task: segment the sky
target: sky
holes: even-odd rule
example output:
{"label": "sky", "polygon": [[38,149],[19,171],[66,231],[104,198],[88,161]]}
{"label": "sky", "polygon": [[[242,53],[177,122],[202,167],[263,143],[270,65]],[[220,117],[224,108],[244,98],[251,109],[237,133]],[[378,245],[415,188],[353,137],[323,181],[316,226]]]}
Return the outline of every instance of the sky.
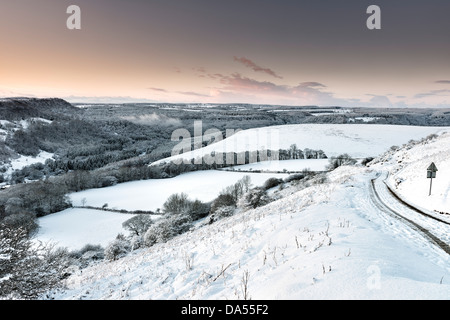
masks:
{"label": "sky", "polygon": [[[349,107],[450,107],[450,0],[371,0],[269,0],[75,0],[0,0],[0,97],[24,96],[39,97],[60,97],[72,102],[248,103],[256,104],[340,106]],[[72,14],[66,12],[69,5],[76,5],[81,9],[79,30],[69,30],[66,23]],[[366,11],[370,5],[379,5],[381,29],[369,29],[366,23],[372,14]]]}

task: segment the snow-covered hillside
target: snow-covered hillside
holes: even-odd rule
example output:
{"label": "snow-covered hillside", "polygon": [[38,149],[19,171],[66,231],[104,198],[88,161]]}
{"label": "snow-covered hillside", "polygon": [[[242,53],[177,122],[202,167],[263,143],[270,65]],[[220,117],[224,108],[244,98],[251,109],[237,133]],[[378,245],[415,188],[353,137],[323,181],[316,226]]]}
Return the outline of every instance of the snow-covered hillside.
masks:
{"label": "snow-covered hillside", "polygon": [[9,169],[4,173],[8,176],[15,170],[19,170],[23,168],[32,164],[40,163],[44,163],[48,159],[53,159],[54,155],[54,154],[48,152],[42,151],[35,157],[31,156],[28,156],[20,155],[20,157],[15,159],[12,159],[9,164],[4,165]]}
{"label": "snow-covered hillside", "polygon": [[[383,156],[375,167],[383,167],[391,172],[389,179],[389,184],[407,201],[415,205],[431,211],[437,211],[446,213],[450,216],[450,130],[446,133],[441,134],[438,138],[432,139],[427,139],[417,144],[408,144],[395,152],[391,151]],[[430,179],[427,178],[427,169],[433,161],[438,169],[436,177],[432,182],[432,191],[429,196],[430,186]]]}
{"label": "snow-covered hillside", "polygon": [[[9,147],[5,145],[3,145],[4,158],[0,161],[0,165],[3,170],[3,179],[6,181],[11,178],[12,173],[16,170],[20,170],[27,166],[38,163],[44,163],[48,159],[53,159],[54,154],[42,150],[35,156],[30,156],[17,153]],[[53,121],[47,119],[36,117],[33,117],[23,120],[10,121],[6,120],[0,120],[0,142],[5,142],[7,136],[12,134],[17,131],[25,130],[32,124],[38,123],[49,124]],[[5,156],[10,153],[10,156]]]}
{"label": "snow-covered hillside", "polygon": [[172,161],[178,159],[195,159],[214,152],[236,152],[261,150],[265,148],[270,150],[289,149],[292,144],[296,144],[299,149],[323,150],[328,157],[339,156],[345,152],[355,158],[375,157],[384,152],[392,146],[405,144],[412,139],[419,139],[447,128],[392,125],[343,124],[296,124],[258,128],[239,131],[223,140],[199,149],[177,155],[155,162],[155,164]]}
{"label": "snow-covered hillside", "polygon": [[329,175],[328,182],[311,186],[262,207],[243,212],[178,236],[168,242],[136,250],[127,256],[116,261],[97,264],[69,277],[66,282],[67,289],[54,295],[56,299],[301,299],[450,299],[450,284],[448,255],[402,223],[393,219],[386,219],[373,204],[368,194],[368,185],[377,172],[361,167],[340,167]]}
{"label": "snow-covered hillside", "polygon": [[[195,228],[166,242],[134,250],[116,261],[99,262],[73,274],[65,280],[66,289],[52,294],[54,299],[321,299],[450,299],[450,267],[448,251],[437,245],[420,230],[389,213],[389,209],[375,203],[372,180],[390,174],[388,182],[399,194],[410,202],[431,210],[449,209],[449,172],[450,134],[436,128],[432,131],[424,130],[416,139],[423,142],[409,142],[415,135],[403,136],[405,146],[391,139],[385,151],[393,144],[400,146],[381,155],[369,166],[343,166],[327,174],[327,178],[303,184],[288,183],[282,188],[268,190],[275,200],[264,206],[245,211],[241,208],[236,214],[209,224],[206,220],[197,222]],[[211,200],[225,187],[248,173],[221,171],[203,171],[184,174],[172,179],[131,182],[102,189],[89,190],[70,195],[76,206],[84,199],[87,205],[100,206],[106,203],[112,208],[135,210],[154,210],[161,207],[168,195],[179,192],[187,192],[191,199]],[[83,214],[92,214],[91,218],[68,211],[46,217],[49,229],[43,229],[42,237],[61,232],[68,241],[80,242],[68,235],[81,234],[73,218],[86,221],[82,228],[99,221],[101,226],[90,232],[100,236],[103,232],[118,232],[124,217],[108,212],[86,210]],[[433,195],[428,199],[428,182],[425,169],[431,161],[435,162],[439,170],[433,185]],[[271,174],[251,173],[252,185],[261,185]],[[449,224],[442,224],[437,235],[448,245]],[[422,139],[433,132],[440,132],[435,138]],[[107,230],[100,215],[109,219]],[[416,187],[416,183],[425,183],[423,190]],[[62,232],[62,227],[67,221],[70,227]],[[392,211],[399,210],[400,203],[396,203]],[[370,140],[366,142],[366,149],[371,149]],[[86,235],[85,240],[96,241]],[[56,223],[52,216],[60,218]],[[433,227],[440,224],[433,221]]]}

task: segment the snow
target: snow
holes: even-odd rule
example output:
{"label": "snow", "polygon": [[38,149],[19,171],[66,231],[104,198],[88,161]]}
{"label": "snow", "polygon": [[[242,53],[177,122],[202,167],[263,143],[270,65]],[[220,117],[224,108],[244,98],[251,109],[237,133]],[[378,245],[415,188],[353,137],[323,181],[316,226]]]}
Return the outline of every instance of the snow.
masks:
{"label": "snow", "polygon": [[[411,148],[404,148],[395,153],[385,166],[390,166],[391,175],[388,180],[391,186],[402,196],[409,202],[427,210],[445,212],[450,214],[450,174],[450,133],[445,133],[440,136],[440,138],[425,142]],[[436,177],[432,182],[432,192],[429,197],[430,181],[427,177],[427,168],[433,161],[438,169]]]}
{"label": "snow", "polygon": [[[383,180],[389,173],[388,183],[403,197],[427,210],[448,209],[449,205],[450,134],[443,132],[442,128],[386,127],[363,125],[358,132],[350,130],[348,126],[328,126],[320,128],[313,125],[308,133],[316,146],[321,145],[340,154],[344,150],[353,155],[381,155],[371,167],[355,166],[343,166],[328,174],[325,183],[293,184],[281,190],[271,190],[272,195],[282,196],[268,205],[236,214],[211,224],[197,223],[195,229],[174,238],[167,242],[136,250],[116,261],[95,264],[72,275],[65,280],[66,290],[55,293],[53,297],[58,300],[83,299],[144,299],[163,300],[186,299],[209,299],[214,300],[243,299],[246,293],[252,300],[305,299],[418,299],[450,299],[450,270],[449,255],[421,232],[377,207],[370,191],[372,180],[376,178],[376,185],[384,185]],[[98,206],[108,203],[109,207],[131,210],[154,210],[159,209],[170,194],[184,192],[192,199],[211,200],[224,188],[246,175],[251,177],[253,185],[260,185],[270,177],[288,177],[282,174],[233,172],[216,170],[192,172],[170,179],[130,182],[102,189],[87,190],[69,195],[76,206],[85,198],[87,205]],[[121,223],[131,215],[83,209],[70,209],[40,219],[40,239],[57,240],[62,245],[80,247],[86,243],[109,243],[121,230]],[[287,147],[305,131],[305,126],[293,126],[286,132],[283,126],[278,128],[280,139]],[[449,245],[449,226],[426,222],[424,217],[413,220],[423,222],[427,228],[438,227],[438,236]],[[433,194],[429,198],[426,168],[433,160],[439,170],[433,182]],[[396,211],[403,212],[399,203],[388,196],[386,190],[379,197]],[[439,138],[415,144],[401,145],[412,139],[418,139],[439,131]],[[243,291],[243,276],[249,275],[248,292]],[[401,147],[383,154],[392,144]],[[270,167],[270,163],[259,163],[259,167]],[[299,161],[292,161],[292,165],[300,165]],[[296,142],[299,148],[306,146]],[[422,182],[427,186],[418,187]]]}
{"label": "snow", "polygon": [[292,144],[296,144],[299,149],[303,150],[307,148],[314,150],[323,150],[328,157],[338,156],[345,153],[355,158],[375,157],[383,153],[393,145],[402,145],[412,139],[418,139],[450,128],[390,125],[348,124],[296,124],[292,125],[273,126],[239,131],[223,140],[199,149],[182,154],[174,154],[170,157],[156,162],[154,164],[172,161],[178,159],[196,159],[212,152],[237,152],[261,150],[265,148],[270,150],[289,149]]}
{"label": "snow", "polygon": [[75,206],[80,206],[85,198],[87,206],[102,207],[106,202],[109,208],[132,210],[148,210],[155,211],[162,206],[169,196],[176,193],[185,193],[193,200],[197,199],[205,202],[214,200],[223,189],[235,183],[247,175],[250,177],[253,186],[261,186],[268,179],[273,176],[281,178],[285,178],[289,174],[265,174],[208,170],[186,173],[173,178],[165,179],[156,179],[128,182],[105,188],[88,190],[70,194],[70,198]]}
{"label": "snow", "polygon": [[[84,199],[86,206],[101,207],[108,203],[108,208],[123,209],[130,211],[138,210],[155,211],[162,206],[171,194],[185,192],[191,200],[198,199],[204,201],[211,201],[216,198],[223,189],[235,183],[247,174],[251,179],[252,186],[260,186],[274,174],[264,174],[214,171],[200,171],[188,173],[169,179],[159,179],[139,181],[124,183],[105,188],[88,190],[68,195],[74,206],[81,206]],[[133,215],[77,208],[65,210],[61,212],[43,217],[38,219],[40,229],[35,239],[46,242],[51,241],[72,249],[81,247],[87,244],[106,244],[113,239],[119,233],[129,234],[126,230],[122,229],[122,222],[132,217]],[[288,174],[277,174],[276,177],[285,178]]]}
{"label": "snow", "polygon": [[4,126],[5,125],[9,125],[13,124],[13,123],[7,120],[0,120],[0,125]]}
{"label": "snow", "polygon": [[104,247],[120,233],[126,234],[129,232],[122,228],[122,223],[135,215],[129,214],[122,214],[113,212],[89,209],[76,208],[72,208],[50,215],[39,218],[39,230],[37,235],[35,236],[34,241],[51,242],[61,247],[65,247],[71,250],[81,249],[85,244],[101,245]]}
{"label": "snow", "polygon": [[262,207],[235,215],[176,237],[168,242],[137,250],[117,261],[94,265],[68,278],[66,282],[67,290],[57,293],[55,299],[221,299],[243,299],[242,280],[245,274],[249,275],[247,295],[252,299],[437,299],[449,300],[450,296],[450,267],[447,254],[435,247],[407,226],[398,222],[395,226],[374,207],[367,195],[368,182],[375,177],[375,171],[363,168],[341,167],[331,174],[328,183],[314,185]]}
{"label": "snow", "polygon": [[51,124],[53,121],[47,119],[36,117],[32,118],[31,118],[24,120],[19,121],[20,126],[24,129],[27,129],[31,123],[36,122],[42,122],[47,124]]}
{"label": "snow", "polygon": [[371,122],[382,118],[376,117],[354,117],[356,118],[351,118],[348,120],[352,122],[357,121],[362,121],[368,123],[366,122]]}
{"label": "snow", "polygon": [[41,151],[36,157],[21,155],[17,158],[15,159],[11,159],[10,163],[5,163],[4,166],[7,169],[4,174],[5,178],[9,178],[15,170],[20,170],[27,166],[38,163],[44,163],[48,159],[53,159],[54,155],[53,153],[45,152],[46,151]]}
{"label": "snow", "polygon": [[44,163],[48,159],[52,159],[54,155],[53,153],[45,152],[46,151],[41,151],[36,157],[28,156],[21,155],[18,159],[11,160],[11,164],[10,171],[19,170],[23,168],[32,164],[39,163]]}
{"label": "snow", "polygon": [[272,172],[281,172],[285,170],[288,172],[294,172],[301,171],[307,169],[311,171],[325,171],[326,167],[329,163],[329,159],[296,159],[292,160],[267,161],[235,166],[225,170],[257,171],[256,170]]}

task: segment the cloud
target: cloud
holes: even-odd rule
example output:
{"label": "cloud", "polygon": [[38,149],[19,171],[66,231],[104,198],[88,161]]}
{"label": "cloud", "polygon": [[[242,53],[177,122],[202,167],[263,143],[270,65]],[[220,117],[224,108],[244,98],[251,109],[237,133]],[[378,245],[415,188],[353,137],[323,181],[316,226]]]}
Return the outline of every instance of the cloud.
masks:
{"label": "cloud", "polygon": [[102,103],[106,104],[113,103],[121,104],[128,103],[154,103],[158,101],[154,100],[127,96],[119,96],[115,97],[105,96],[62,96],[61,98],[71,103],[97,103],[102,104]]}
{"label": "cloud", "polygon": [[238,62],[251,69],[256,72],[261,72],[269,75],[279,79],[283,79],[283,77],[282,77],[277,74],[272,70],[271,69],[262,67],[258,65],[249,59],[248,59],[244,57],[239,58],[235,56],[234,57],[234,61]]}
{"label": "cloud", "polygon": [[418,99],[431,96],[432,96],[436,95],[430,92],[426,93],[421,93],[414,95],[414,98]]}
{"label": "cloud", "polygon": [[374,107],[388,107],[392,106],[392,104],[388,97],[381,95],[371,95],[372,97],[369,102]]}
{"label": "cloud", "polygon": [[229,96],[234,95],[237,97],[247,97],[246,102],[252,97],[272,102],[281,101],[292,104],[312,105],[335,105],[344,104],[348,105],[349,101],[333,97],[333,93],[321,90],[327,86],[317,82],[303,82],[296,86],[281,85],[266,81],[260,81],[243,76],[238,73],[233,73],[232,75],[220,77],[220,83],[224,85],[215,92],[223,96],[227,93]]}
{"label": "cloud", "polygon": [[190,92],[178,91],[177,93],[190,96],[203,97],[211,97],[208,95],[194,92]]}
{"label": "cloud", "polygon": [[0,86],[0,97],[4,98],[19,97],[25,97],[36,98],[37,96],[28,92],[24,92],[20,90],[13,90],[5,88],[1,88]]}
{"label": "cloud", "polygon": [[437,80],[439,81],[435,81],[435,83],[442,84],[450,84],[450,80]]}
{"label": "cloud", "polygon": [[201,73],[205,73],[207,72],[205,68],[203,67],[198,67],[194,68],[191,68],[195,71]]}
{"label": "cloud", "polygon": [[157,88],[151,87],[153,88],[146,88],[153,91],[162,92],[167,92],[167,90],[161,88]]}
{"label": "cloud", "polygon": [[265,93],[271,94],[276,93],[288,93],[288,87],[283,85],[277,85],[271,82],[265,81],[258,81],[247,77],[243,77],[238,73],[234,73],[230,76],[224,76],[220,77],[220,83],[221,83],[227,86],[223,89],[235,91],[243,91]]}
{"label": "cloud", "polygon": [[450,91],[450,90],[443,89],[441,90],[433,90],[428,92],[416,94],[416,95],[413,97],[418,99],[433,96],[447,96]]}
{"label": "cloud", "polygon": [[301,87],[326,87],[326,86],[320,83],[316,82],[303,82],[298,85]]}

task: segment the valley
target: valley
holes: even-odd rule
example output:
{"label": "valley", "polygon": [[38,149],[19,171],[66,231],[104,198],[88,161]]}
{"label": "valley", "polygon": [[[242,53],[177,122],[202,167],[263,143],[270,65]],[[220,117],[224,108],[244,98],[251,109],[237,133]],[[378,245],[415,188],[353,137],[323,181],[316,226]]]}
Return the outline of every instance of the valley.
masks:
{"label": "valley", "polygon": [[[449,203],[448,156],[448,135],[450,124],[441,110],[438,125],[433,111],[426,125],[416,125],[411,110],[387,110],[384,118],[379,110],[299,108],[266,106],[138,105],[79,105],[68,118],[32,113],[48,121],[10,120],[9,128],[5,127],[5,149],[10,157],[4,159],[4,187],[0,194],[3,223],[27,225],[33,243],[48,243],[60,251],[65,262],[59,265],[66,276],[58,290],[45,293],[52,299],[408,299],[448,299],[448,224],[418,220],[420,228],[413,227],[386,212],[401,212],[406,221],[414,219],[404,205],[376,189],[381,196],[374,197],[371,184],[384,174],[386,184],[404,201],[446,221]],[[190,132],[192,145],[188,152],[173,156],[171,151],[180,142],[171,140],[171,132],[180,128]],[[242,155],[246,162],[224,165],[194,160],[220,155]],[[426,165],[433,160],[439,169],[432,196],[427,197]],[[251,152],[272,149],[280,158],[266,161],[258,156],[251,161]],[[232,127],[238,130],[232,135],[213,141],[205,132],[225,132]],[[202,121],[202,148],[194,148],[199,141],[195,135],[194,121]],[[29,141],[32,152],[20,152],[11,141]],[[151,220],[145,230],[131,223],[131,219]],[[44,139],[37,132],[54,132],[53,140]],[[389,124],[381,122],[395,118],[397,123]],[[423,110],[416,111],[424,120]],[[68,140],[67,127],[73,136]],[[104,159],[97,164],[92,159]]]}

